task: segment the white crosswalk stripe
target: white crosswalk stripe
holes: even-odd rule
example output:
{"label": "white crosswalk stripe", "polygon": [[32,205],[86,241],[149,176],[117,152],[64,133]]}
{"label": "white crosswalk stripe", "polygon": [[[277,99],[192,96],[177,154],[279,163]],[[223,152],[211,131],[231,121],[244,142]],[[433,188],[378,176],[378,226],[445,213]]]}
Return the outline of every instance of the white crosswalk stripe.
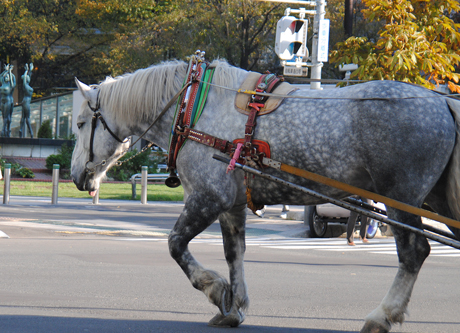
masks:
{"label": "white crosswalk stripe", "polygon": [[[369,241],[371,243],[363,244],[358,241],[356,242],[356,246],[348,246],[345,239],[342,238],[338,239],[284,239],[277,240],[260,238],[258,239],[247,239],[247,246],[257,246],[276,249],[317,250],[343,252],[350,252],[359,251],[380,254],[384,254],[397,255],[396,246],[393,239],[373,239]],[[431,256],[460,257],[460,250],[434,242],[430,241],[431,249]]]}
{"label": "white crosswalk stripe", "polygon": [[[327,239],[295,238],[284,238],[276,239],[270,238],[259,237],[255,238],[246,238],[246,244],[248,247],[253,246],[283,250],[307,250],[329,251],[340,252],[352,252],[356,251],[387,255],[397,255],[396,246],[393,238],[387,239],[383,239],[373,238],[368,244],[363,244],[359,241],[356,241],[356,246],[348,246],[344,238]],[[438,243],[430,240],[431,250],[430,256],[441,257],[460,257],[460,250]],[[191,243],[196,243],[222,246],[222,238],[196,238]],[[140,239],[125,239],[123,240],[140,241],[152,241],[167,242],[167,239],[152,239],[148,238]]]}

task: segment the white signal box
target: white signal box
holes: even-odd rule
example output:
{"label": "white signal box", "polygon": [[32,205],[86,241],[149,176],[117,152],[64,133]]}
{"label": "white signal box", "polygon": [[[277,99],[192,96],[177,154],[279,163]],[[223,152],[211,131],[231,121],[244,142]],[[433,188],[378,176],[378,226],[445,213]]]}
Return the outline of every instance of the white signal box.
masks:
{"label": "white signal box", "polygon": [[281,60],[290,60],[296,57],[305,57],[308,53],[306,44],[307,40],[307,36],[308,20],[300,19],[290,16],[284,16],[279,20],[277,24],[275,48],[275,52]]}

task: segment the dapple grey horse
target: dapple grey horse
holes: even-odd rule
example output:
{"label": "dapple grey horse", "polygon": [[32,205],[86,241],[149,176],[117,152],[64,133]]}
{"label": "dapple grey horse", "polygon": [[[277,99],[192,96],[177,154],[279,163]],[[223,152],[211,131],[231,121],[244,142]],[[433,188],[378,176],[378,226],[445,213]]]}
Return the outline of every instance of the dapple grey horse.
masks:
{"label": "dapple grey horse", "polygon": [[[452,162],[456,138],[456,125],[446,97],[414,85],[389,81],[375,81],[343,88],[320,91],[298,90],[292,95],[304,97],[286,99],[275,112],[258,117],[254,138],[269,142],[273,159],[347,183],[419,207],[425,202],[441,214],[454,218],[456,200],[448,200],[448,186],[458,174],[458,164]],[[242,169],[226,173],[226,165],[211,158],[218,150],[188,140],[178,155],[177,168],[185,191],[189,194],[182,213],[169,235],[169,251],[196,289],[201,290],[220,311],[209,323],[216,326],[237,326],[243,322],[249,302],[244,276],[243,259],[245,251],[246,186]],[[173,60],[112,79],[91,87],[76,81],[85,99],[78,117],[78,137],[72,159],[71,173],[77,188],[94,194],[106,172],[125,151],[128,145],[123,139],[132,135],[141,135],[182,86],[187,72],[187,63]],[[362,332],[389,332],[393,323],[402,323],[419,270],[430,252],[430,246],[425,237],[394,228],[399,261],[398,272],[390,289],[379,306],[366,317]],[[225,140],[243,138],[247,117],[235,111],[234,104],[236,92],[221,87],[237,89],[248,75],[247,71],[230,66],[225,61],[216,61],[216,70],[204,111],[195,128]],[[217,219],[221,225],[225,255],[229,269],[229,282],[219,274],[202,266],[188,250],[188,243]],[[264,179],[248,177],[254,203],[267,204],[311,205],[320,203],[317,199]],[[171,107],[147,133],[144,138],[164,148],[168,147],[175,109]],[[345,198],[348,193],[268,168],[266,172],[335,198]],[[421,227],[421,218],[387,206],[388,217],[415,227]],[[91,134],[93,112],[100,112],[112,134],[98,120]]]}

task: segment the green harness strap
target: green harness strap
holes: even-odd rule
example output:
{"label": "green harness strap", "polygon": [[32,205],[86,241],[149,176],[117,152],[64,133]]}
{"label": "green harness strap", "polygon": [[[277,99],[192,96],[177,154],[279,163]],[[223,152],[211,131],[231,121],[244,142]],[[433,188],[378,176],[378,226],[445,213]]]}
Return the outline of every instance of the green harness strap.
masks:
{"label": "green harness strap", "polygon": [[[190,127],[193,128],[201,116],[203,110],[206,102],[210,87],[210,85],[206,83],[211,83],[214,74],[215,68],[208,68],[205,73],[201,83],[200,84],[200,89],[201,89],[199,98],[195,101],[194,106],[194,110],[192,116]],[[206,85],[203,90],[203,84],[207,84]]]}
{"label": "green harness strap", "polygon": [[[199,64],[202,65],[204,70],[201,81],[199,85],[197,96],[193,102],[193,107],[191,115],[190,123],[189,127],[192,128],[195,126],[201,116],[202,113],[205,106],[210,87],[211,85],[206,83],[211,83],[215,71],[215,67],[205,67],[208,65],[205,63]],[[173,127],[179,114],[180,106],[182,98],[177,101],[173,125]],[[172,143],[172,139],[174,132],[174,126],[170,134],[170,147]],[[182,144],[179,149],[179,153],[184,146],[187,141],[187,138]],[[186,84],[189,73],[189,71],[184,81],[184,85]]]}

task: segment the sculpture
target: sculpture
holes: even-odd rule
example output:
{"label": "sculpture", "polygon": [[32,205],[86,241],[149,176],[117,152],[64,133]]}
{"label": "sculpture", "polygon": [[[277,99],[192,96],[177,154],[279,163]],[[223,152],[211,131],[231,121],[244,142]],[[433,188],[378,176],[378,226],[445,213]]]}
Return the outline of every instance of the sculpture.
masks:
{"label": "sculpture", "polygon": [[22,115],[20,123],[19,137],[22,138],[24,137],[26,131],[25,126],[26,124],[31,138],[33,138],[33,132],[30,121],[30,104],[32,97],[33,92],[33,88],[29,84],[31,80],[32,71],[34,67],[32,62],[30,65],[26,64],[25,67],[25,73],[22,75],[24,95],[22,103]]}
{"label": "sculpture", "polygon": [[0,84],[1,82],[0,91],[0,106],[2,113],[3,121],[3,125],[2,136],[6,137],[10,137],[11,132],[10,129],[13,110],[14,99],[13,98],[13,92],[16,86],[16,80],[15,75],[11,72],[14,66],[9,64],[5,64],[5,69],[0,75]]}

